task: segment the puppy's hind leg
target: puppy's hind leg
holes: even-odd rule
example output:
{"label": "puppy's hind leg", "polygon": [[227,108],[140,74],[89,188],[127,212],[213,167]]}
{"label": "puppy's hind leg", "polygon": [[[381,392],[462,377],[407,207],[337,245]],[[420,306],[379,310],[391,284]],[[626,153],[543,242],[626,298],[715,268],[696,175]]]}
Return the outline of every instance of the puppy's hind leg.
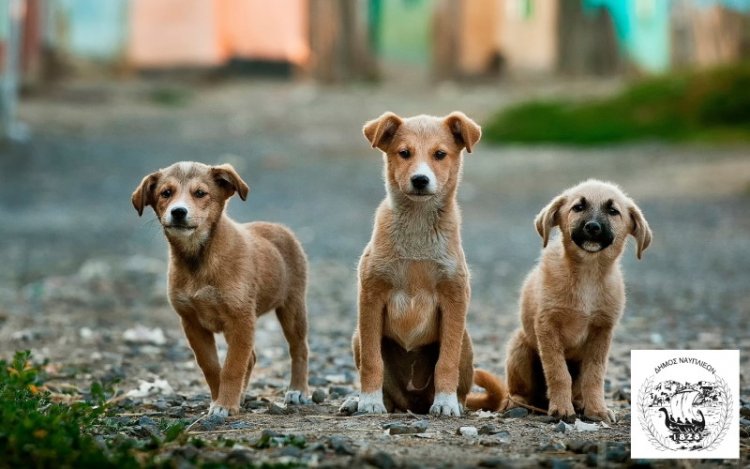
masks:
{"label": "puppy's hind leg", "polygon": [[519,328],[509,342],[507,349],[506,370],[509,398],[507,408],[511,408],[526,405],[534,404],[535,397],[539,392],[538,387],[545,384],[536,382],[536,377],[535,362],[538,358],[535,350],[527,344],[525,337],[525,333]]}
{"label": "puppy's hind leg", "polygon": [[289,299],[286,304],[276,309],[276,314],[288,344],[291,361],[291,379],[289,389],[285,396],[285,404],[303,404],[308,403],[308,349],[307,334],[308,330],[306,305],[303,297],[295,297]]}
{"label": "puppy's hind leg", "polygon": [[240,403],[242,404],[243,399],[244,399],[248,384],[251,377],[252,371],[256,362],[256,354],[254,350],[251,353],[251,354],[247,369],[245,375],[243,379],[243,386],[241,394],[241,398]]}

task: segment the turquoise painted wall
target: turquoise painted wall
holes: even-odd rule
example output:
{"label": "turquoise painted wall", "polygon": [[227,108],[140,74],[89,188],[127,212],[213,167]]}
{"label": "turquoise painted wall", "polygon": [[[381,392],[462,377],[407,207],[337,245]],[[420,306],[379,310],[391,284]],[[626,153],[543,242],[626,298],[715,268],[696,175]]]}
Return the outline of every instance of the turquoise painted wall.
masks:
{"label": "turquoise painted wall", "polygon": [[[584,9],[607,8],[614,22],[620,46],[629,59],[638,67],[648,72],[657,73],[667,71],[670,66],[670,11],[673,2],[669,0],[583,0]],[[750,0],[696,0],[694,4],[699,7],[710,7],[719,4],[727,8],[743,12],[750,12]]]}
{"label": "turquoise painted wall", "polygon": [[620,46],[629,59],[638,67],[648,72],[657,73],[667,71],[670,65],[670,0],[584,0],[584,7],[589,9],[602,8],[607,8],[614,22]]}
{"label": "turquoise painted wall", "polygon": [[125,50],[127,41],[129,0],[50,0],[53,5],[55,29],[56,29],[55,40],[63,42],[65,48],[75,55],[90,59],[111,60],[117,59]]}

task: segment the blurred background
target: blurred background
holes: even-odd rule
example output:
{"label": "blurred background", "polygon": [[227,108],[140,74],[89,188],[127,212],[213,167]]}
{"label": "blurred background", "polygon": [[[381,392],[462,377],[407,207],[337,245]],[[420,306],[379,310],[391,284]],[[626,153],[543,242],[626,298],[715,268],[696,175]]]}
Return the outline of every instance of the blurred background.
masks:
{"label": "blurred background", "polygon": [[[653,245],[637,263],[632,248],[623,256],[629,303],[615,343],[609,392],[628,392],[628,350],[639,347],[750,348],[750,215],[750,0],[3,0],[0,4],[0,265],[0,353],[30,347],[38,357],[79,365],[89,373],[108,373],[129,381],[148,373],[175,373],[170,380],[180,393],[203,387],[166,296],[166,243],[152,212],[139,219],[130,202],[130,194],[145,174],[180,160],[233,164],[252,188],[248,201],[232,200],[228,212],[239,221],[268,220],[288,224],[301,238],[311,262],[309,302],[314,373],[354,383],[348,340],[356,319],[355,265],[370,235],[373,211],[383,196],[382,160],[361,136],[362,123],[388,110],[404,115],[464,111],[484,127],[483,140],[467,159],[460,194],[465,248],[474,277],[469,326],[475,341],[478,364],[502,372],[504,343],[517,323],[516,293],[542,247],[531,221],[542,206],[563,189],[591,176],[616,181],[640,203],[656,235]],[[263,320],[258,374],[272,385],[283,386],[285,346],[274,320]],[[167,338],[150,340],[143,331],[159,329]],[[174,371],[157,366],[161,359],[176,363]],[[746,399],[748,361],[742,361]]]}

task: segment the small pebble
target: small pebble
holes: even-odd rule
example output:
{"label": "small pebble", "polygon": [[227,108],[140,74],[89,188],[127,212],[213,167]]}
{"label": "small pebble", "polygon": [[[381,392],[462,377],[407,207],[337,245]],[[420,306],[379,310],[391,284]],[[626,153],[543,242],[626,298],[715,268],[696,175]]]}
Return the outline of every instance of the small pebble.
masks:
{"label": "small pebble", "polygon": [[598,452],[598,443],[594,441],[585,440],[579,439],[574,439],[567,442],[567,449],[572,452],[577,454],[594,453]]}
{"label": "small pebble", "polygon": [[382,451],[378,451],[373,454],[366,457],[366,461],[370,464],[378,468],[383,469],[392,469],[397,466],[395,460],[387,453]]}
{"label": "small pebble", "polygon": [[507,431],[501,431],[497,433],[492,435],[482,437],[480,440],[480,444],[483,446],[498,446],[507,443],[511,442],[511,434]]}
{"label": "small pebble", "polygon": [[557,452],[566,450],[566,445],[559,441],[555,440],[551,440],[546,443],[542,444],[540,450],[544,452]]}
{"label": "small pebble", "polygon": [[629,458],[630,452],[628,448],[625,443],[617,442],[608,442],[606,448],[606,460],[613,462],[626,462]]}
{"label": "small pebble", "polygon": [[479,435],[492,435],[501,432],[501,430],[498,426],[491,424],[487,424],[489,425],[484,425],[480,427],[478,431]]}
{"label": "small pebble", "polygon": [[212,431],[225,422],[225,418],[218,415],[212,415],[200,421],[197,425],[201,430],[206,431]]}
{"label": "small pebble", "polygon": [[562,421],[558,421],[560,422],[555,426],[555,432],[566,433],[569,431],[571,426]]}
{"label": "small pebble", "polygon": [[268,403],[267,407],[268,409],[268,414],[273,415],[286,415],[287,411],[283,408],[273,403]]}
{"label": "small pebble", "polygon": [[329,438],[329,445],[337,454],[354,455],[356,454],[356,452],[352,445],[350,441],[344,437],[335,435]]}
{"label": "small pebble", "polygon": [[314,403],[319,404],[323,403],[325,401],[326,397],[326,393],[324,390],[320,389],[316,389],[313,393],[312,395],[312,399]]}
{"label": "small pebble", "polygon": [[478,431],[476,427],[470,426],[466,426],[462,427],[459,427],[458,432],[461,435],[468,438],[474,438],[478,436]]}
{"label": "small pebble", "polygon": [[529,411],[525,408],[521,407],[515,407],[503,413],[503,418],[523,418],[529,415]]}
{"label": "small pebble", "polygon": [[424,433],[428,426],[428,420],[420,420],[411,423],[397,422],[393,422],[387,423],[382,427],[388,430],[390,435],[409,434],[413,434]]}

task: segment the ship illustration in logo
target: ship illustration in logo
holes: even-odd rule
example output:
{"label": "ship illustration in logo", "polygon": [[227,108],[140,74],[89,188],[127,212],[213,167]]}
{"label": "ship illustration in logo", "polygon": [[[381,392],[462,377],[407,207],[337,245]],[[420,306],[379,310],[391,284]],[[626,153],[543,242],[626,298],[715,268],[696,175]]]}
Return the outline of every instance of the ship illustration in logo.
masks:
{"label": "ship illustration in logo", "polygon": [[701,450],[706,449],[720,442],[727,430],[731,405],[729,390],[725,382],[717,377],[715,381],[681,382],[670,380],[654,383],[653,377],[644,382],[639,394],[638,404],[642,429],[647,433],[652,444],[659,450]]}

